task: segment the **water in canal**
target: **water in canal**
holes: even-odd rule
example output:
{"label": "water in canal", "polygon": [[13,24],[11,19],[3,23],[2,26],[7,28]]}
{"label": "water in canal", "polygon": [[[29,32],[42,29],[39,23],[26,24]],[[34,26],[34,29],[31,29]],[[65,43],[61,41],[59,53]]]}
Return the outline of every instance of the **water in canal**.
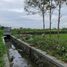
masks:
{"label": "water in canal", "polygon": [[13,45],[9,42],[7,45],[8,46],[9,44],[10,47],[8,53],[9,51],[9,57],[12,58],[13,56],[13,62],[12,60],[13,65],[10,67],[32,67],[34,66],[30,63],[32,62],[28,62],[30,61],[26,59],[20,55]]}

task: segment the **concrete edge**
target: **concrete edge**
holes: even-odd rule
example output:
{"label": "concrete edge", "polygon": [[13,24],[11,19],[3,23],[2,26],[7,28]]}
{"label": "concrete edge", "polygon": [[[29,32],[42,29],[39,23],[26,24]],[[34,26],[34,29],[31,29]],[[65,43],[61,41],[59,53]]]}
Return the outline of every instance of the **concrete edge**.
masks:
{"label": "concrete edge", "polygon": [[39,49],[37,49],[34,47],[32,47],[27,43],[21,40],[16,38],[15,36],[10,36],[12,37],[20,42],[25,45],[34,50],[38,53],[40,53],[44,58],[45,56],[47,60],[52,63],[58,66],[59,67],[67,67],[67,64],[60,60],[59,60],[56,58],[47,54],[46,52]]}
{"label": "concrete edge", "polygon": [[4,67],[10,67],[9,58],[8,60],[8,55],[6,54],[5,53],[3,57],[4,63]]}
{"label": "concrete edge", "polygon": [[[10,62],[9,61],[8,54],[6,52],[3,57],[4,65],[4,67],[10,67]],[[5,44],[4,37],[2,37],[2,39],[5,46]]]}

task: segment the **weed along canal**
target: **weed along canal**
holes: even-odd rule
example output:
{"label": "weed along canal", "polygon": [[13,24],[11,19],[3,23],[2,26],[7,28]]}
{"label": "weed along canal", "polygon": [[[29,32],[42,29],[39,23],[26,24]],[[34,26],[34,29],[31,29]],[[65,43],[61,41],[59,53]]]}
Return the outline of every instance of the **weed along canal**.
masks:
{"label": "weed along canal", "polygon": [[36,66],[32,64],[25,56],[20,54],[20,50],[22,53],[22,50],[18,49],[16,49],[13,43],[8,39],[5,40],[6,44],[6,45],[8,49],[8,54],[10,63],[10,67],[34,67]]}

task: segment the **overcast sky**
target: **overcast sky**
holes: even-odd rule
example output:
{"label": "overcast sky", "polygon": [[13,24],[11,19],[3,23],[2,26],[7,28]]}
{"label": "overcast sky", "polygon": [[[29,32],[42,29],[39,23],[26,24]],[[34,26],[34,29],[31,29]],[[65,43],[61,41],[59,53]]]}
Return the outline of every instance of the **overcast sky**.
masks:
{"label": "overcast sky", "polygon": [[[31,28],[42,28],[42,16],[38,14],[34,15],[27,15],[25,11],[24,10],[24,0],[0,0],[0,25],[12,27],[15,28],[13,27],[18,27]],[[62,8],[62,13],[61,11],[62,14],[60,27],[67,27],[67,6],[65,5],[63,5]],[[58,15],[57,8],[54,12],[54,13],[52,17],[52,28],[58,27],[57,26],[57,13]],[[47,14],[46,19],[46,28],[50,27],[49,26],[49,17]]]}

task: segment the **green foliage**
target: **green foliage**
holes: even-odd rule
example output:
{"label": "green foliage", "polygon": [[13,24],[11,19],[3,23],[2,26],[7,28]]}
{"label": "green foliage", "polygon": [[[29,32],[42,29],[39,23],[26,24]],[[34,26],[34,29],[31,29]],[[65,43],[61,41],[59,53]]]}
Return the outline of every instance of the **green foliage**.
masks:
{"label": "green foliage", "polygon": [[[27,42],[32,46],[47,52],[49,54],[58,58],[59,59],[64,60],[62,61],[67,62],[67,34],[64,33],[63,35],[62,32],[59,36],[59,41],[57,35],[55,32],[56,32],[56,29],[52,29],[52,31],[56,34],[51,34],[51,38],[49,37],[49,33],[45,35],[44,34],[35,34],[35,32],[42,32],[43,33],[44,30],[42,29],[43,30],[39,29],[34,30],[36,29],[23,29],[19,30],[21,29],[17,30],[14,29],[12,32],[12,34],[18,38],[19,38],[24,41]],[[64,30],[63,29],[59,30],[63,32]],[[46,29],[46,32],[50,30]],[[31,34],[31,32],[34,32],[34,34]],[[19,31],[21,32],[18,32]],[[27,34],[28,33],[30,34]]]}
{"label": "green foliage", "polygon": [[[14,35],[19,34],[35,34],[33,35],[37,34],[38,35],[46,33],[44,34],[50,34],[50,30],[48,29],[43,30],[45,29],[29,29],[31,28],[27,29],[23,28],[21,29],[14,29],[12,30],[12,34],[16,34]],[[64,29],[60,29],[59,33],[62,34],[63,33],[67,33],[67,30],[63,28]],[[51,34],[57,34],[57,29],[52,29],[51,32]],[[62,37],[64,36],[63,34]]]}
{"label": "green foliage", "polygon": [[3,34],[3,30],[0,30],[0,67],[4,67],[3,64],[4,66],[3,61],[3,56],[6,51],[6,49],[3,43],[2,38]]}
{"label": "green foliage", "polygon": [[[67,61],[67,43],[66,39],[61,38],[61,40],[60,38],[58,42],[58,39],[54,39],[57,37],[53,38],[47,38],[47,35],[45,40],[44,36],[43,38],[42,35],[38,36],[34,36],[34,34],[31,41],[33,45],[33,46],[40,49],[45,51],[49,54],[54,56],[58,58],[65,61],[66,63]],[[30,40],[27,40],[28,43],[30,43]],[[66,38],[67,36],[67,35],[65,36]],[[55,36],[55,35],[54,34],[54,36]],[[62,35],[61,36],[62,38]],[[58,56],[59,57],[57,57],[57,56]],[[65,60],[65,58],[66,58],[66,59]]]}

